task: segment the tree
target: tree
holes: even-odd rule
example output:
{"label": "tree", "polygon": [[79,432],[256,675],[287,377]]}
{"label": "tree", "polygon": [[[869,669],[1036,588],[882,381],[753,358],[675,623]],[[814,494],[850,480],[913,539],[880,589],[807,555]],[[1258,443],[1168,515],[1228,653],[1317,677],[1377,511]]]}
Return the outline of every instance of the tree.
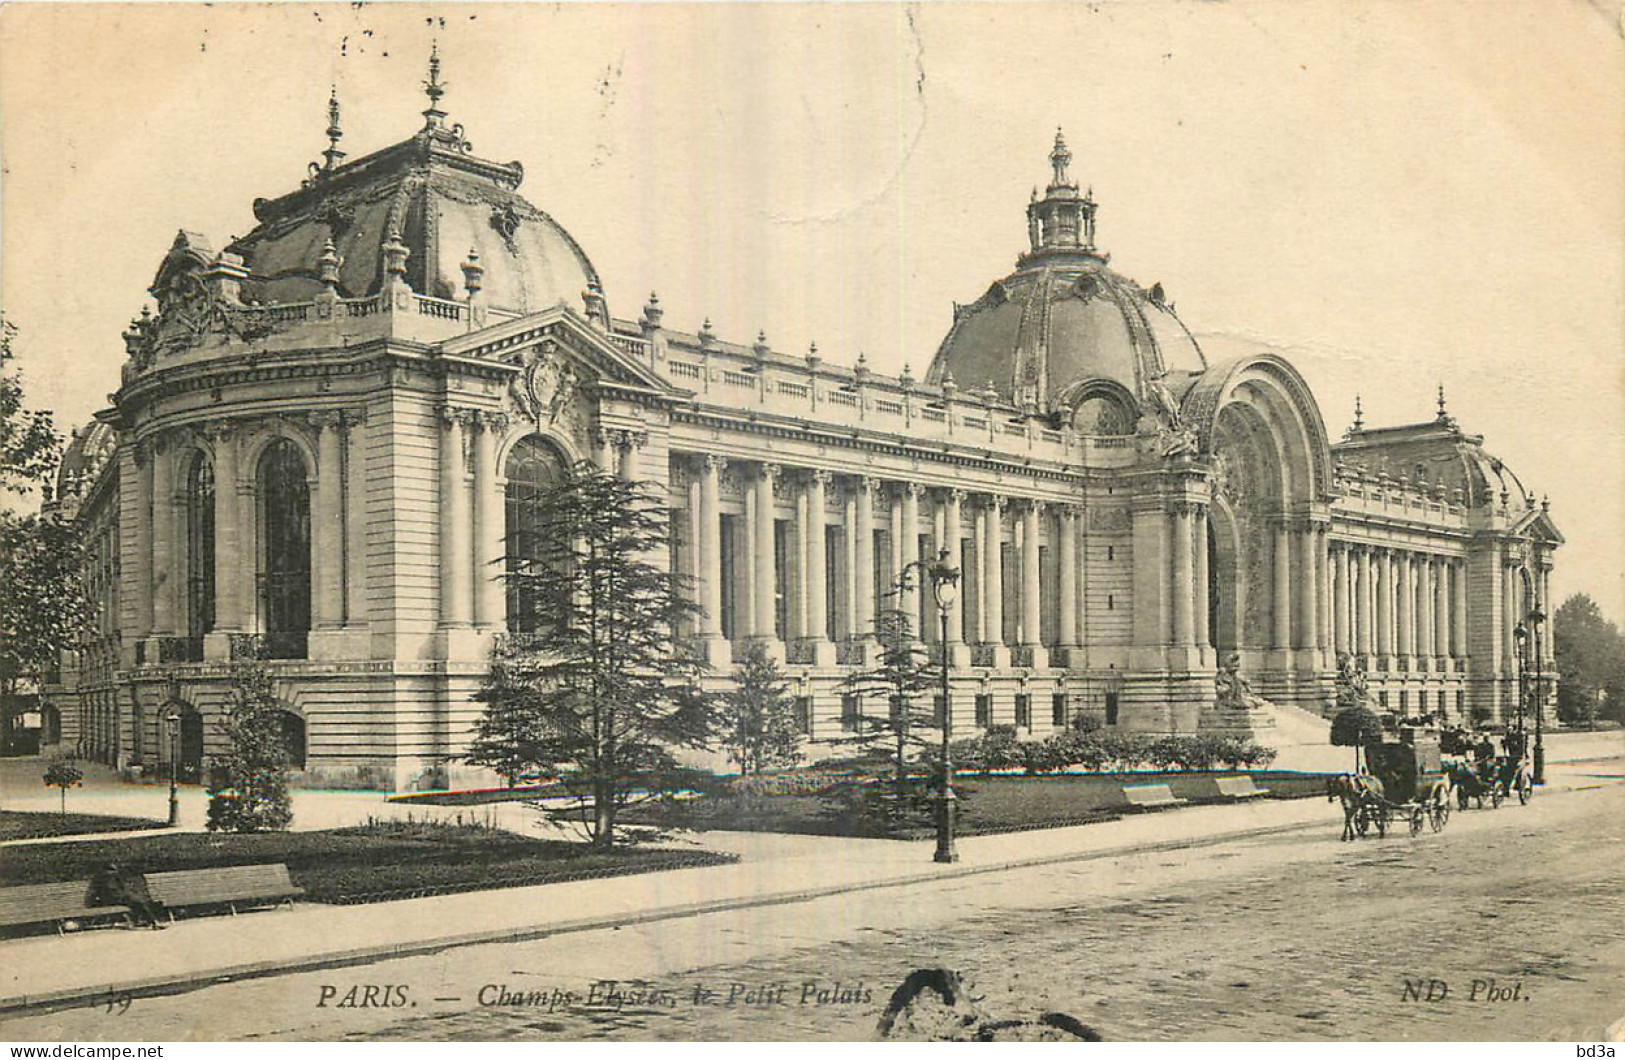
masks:
{"label": "tree", "polygon": [[208,787],[208,803],[207,830],[246,833],[286,829],[293,819],[287,779],[288,757],[280,706],[273,692],[271,672],[259,658],[248,658],[231,663],[228,697],[219,727],[226,744],[226,755],[212,759]]}
{"label": "tree", "polygon": [[1333,717],[1330,732],[1330,742],[1335,746],[1351,746],[1355,748],[1355,771],[1360,771],[1360,749],[1368,745],[1382,742],[1383,729],[1380,717],[1362,704],[1356,704],[1341,710]]}
{"label": "tree", "polygon": [[511,780],[535,774],[557,779],[576,800],[576,806],[553,816],[575,813],[595,849],[614,845],[618,814],[630,804],[684,787],[695,773],[679,768],[674,751],[709,746],[717,721],[714,701],[697,683],[702,664],[693,652],[678,649],[674,633],[699,610],[680,595],[681,582],[661,563],[669,546],[669,517],[660,494],[648,483],[622,481],[585,461],[570,468],[536,505],[535,557],[518,561],[508,575],[520,603],[519,630],[494,646],[490,673],[478,697],[487,705],[466,761],[488,767]]}
{"label": "tree", "polygon": [[61,439],[54,427],[51,412],[25,410],[21,377],[14,367],[13,341],[16,334],[16,327],[0,315],[0,491],[22,495],[48,480],[59,459]]}
{"label": "tree", "polygon": [[1557,709],[1560,720],[1572,724],[1588,722],[1598,705],[1599,691],[1606,704],[1599,716],[1625,721],[1625,639],[1615,624],[1605,618],[1595,601],[1585,593],[1575,593],[1565,600],[1552,617],[1553,651],[1558,672]]}
{"label": "tree", "polygon": [[83,540],[70,521],[55,513],[23,515],[0,510],[0,705],[0,749],[10,750],[19,690],[26,684],[38,685],[46,673],[56,668],[61,652],[75,647],[89,628],[93,614],[82,580]]}
{"label": "tree", "polygon": [[60,795],[60,813],[65,816],[65,803],[66,793],[69,788],[80,786],[83,780],[84,774],[73,759],[58,755],[51,760],[43,776],[45,785],[59,788]]}
{"label": "tree", "polygon": [[891,777],[881,796],[888,818],[899,821],[912,805],[920,804],[924,789],[936,780],[935,742],[927,731],[941,723],[934,711],[917,709],[916,702],[940,689],[941,669],[933,663],[929,652],[917,638],[912,614],[899,605],[906,593],[920,582],[917,567],[903,570],[886,596],[887,606],[879,610],[873,623],[879,652],[874,667],[848,675],[839,686],[843,695],[886,702],[886,714],[876,717],[860,712],[853,722],[854,734],[840,741],[857,751],[847,762],[861,772],[885,762]]}
{"label": "tree", "polygon": [[799,763],[803,757],[791,699],[783,671],[768,655],[761,640],[746,641],[736,665],[734,689],[723,697],[723,745],[742,774],[753,775],[770,769],[791,767]]}

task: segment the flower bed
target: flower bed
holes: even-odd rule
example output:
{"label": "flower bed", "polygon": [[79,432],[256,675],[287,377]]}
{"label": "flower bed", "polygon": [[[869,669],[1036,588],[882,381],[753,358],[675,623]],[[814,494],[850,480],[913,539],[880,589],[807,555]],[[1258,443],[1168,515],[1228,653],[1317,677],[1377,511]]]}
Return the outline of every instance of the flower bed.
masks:
{"label": "flower bed", "polygon": [[152,829],[166,827],[166,822],[161,820],[102,815],[47,812],[0,811],[0,840],[28,839]]}

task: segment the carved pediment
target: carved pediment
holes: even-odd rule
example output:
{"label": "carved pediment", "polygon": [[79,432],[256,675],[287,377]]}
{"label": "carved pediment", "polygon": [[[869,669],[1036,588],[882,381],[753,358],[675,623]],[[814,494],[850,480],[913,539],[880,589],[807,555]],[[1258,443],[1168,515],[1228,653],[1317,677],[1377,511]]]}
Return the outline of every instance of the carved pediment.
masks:
{"label": "carved pediment", "polygon": [[[549,360],[556,357],[569,365],[580,386],[600,387],[608,385],[642,391],[651,395],[678,397],[682,393],[649,367],[616,344],[613,336],[607,335],[562,304],[543,311],[483,329],[441,344],[442,355],[495,361],[524,366],[531,350],[539,360],[546,349]],[[549,382],[544,371],[540,381],[544,391]]]}

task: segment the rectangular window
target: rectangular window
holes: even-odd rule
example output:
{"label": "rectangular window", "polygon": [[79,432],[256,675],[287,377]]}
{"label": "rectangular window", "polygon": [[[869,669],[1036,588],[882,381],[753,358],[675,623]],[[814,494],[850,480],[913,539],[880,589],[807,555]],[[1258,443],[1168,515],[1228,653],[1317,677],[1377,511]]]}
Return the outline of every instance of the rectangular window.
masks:
{"label": "rectangular window", "polygon": [[1401,716],[1406,715],[1408,708],[1408,691],[1404,690],[1400,690],[1398,697],[1399,709]]}
{"label": "rectangular window", "polygon": [[853,694],[846,694],[841,697],[841,724],[843,729],[849,731],[855,730],[858,726],[862,711],[860,696]]}
{"label": "rectangular window", "polygon": [[1109,691],[1105,693],[1105,702],[1106,724],[1110,726],[1118,725],[1119,715],[1119,692]]}
{"label": "rectangular window", "polygon": [[1032,698],[1030,694],[1020,693],[1015,696],[1015,724],[1017,728],[1031,729],[1031,702]]}
{"label": "rectangular window", "polygon": [[1052,694],[1052,726],[1057,729],[1064,729],[1068,722],[1068,696],[1065,692]]}
{"label": "rectangular window", "polygon": [[1443,689],[1439,689],[1437,699],[1437,706],[1440,717],[1443,718],[1448,710],[1447,703],[1447,692]]}
{"label": "rectangular window", "polygon": [[731,641],[736,639],[736,611],[734,594],[737,586],[742,580],[735,568],[736,544],[736,517],[722,514],[719,521],[719,546],[720,612],[718,619],[721,633],[724,638]]}
{"label": "rectangular window", "polygon": [[889,531],[875,530],[873,534],[872,553],[873,581],[874,598],[872,602],[872,615],[877,619],[887,610],[891,603],[888,594],[891,588],[890,538]]}
{"label": "rectangular window", "polygon": [[809,738],[812,736],[813,700],[811,696],[796,696],[793,703],[794,719],[797,732],[801,735]]}
{"label": "rectangular window", "polygon": [[775,520],[773,525],[774,531],[774,610],[775,636],[782,640],[788,637],[788,611],[790,567],[790,550],[791,526],[787,521]]}
{"label": "rectangular window", "polygon": [[1002,643],[1013,645],[1020,643],[1018,629],[1022,614],[1019,578],[1020,572],[1019,559],[1013,542],[1003,542],[1000,546],[1000,555],[1003,615],[1002,613]]}
{"label": "rectangular window", "polygon": [[940,730],[943,726],[945,722],[945,707],[946,703],[944,697],[940,694],[933,696],[933,726]]}
{"label": "rectangular window", "polygon": [[976,634],[975,617],[979,612],[980,600],[976,591],[977,579],[975,575],[975,566],[976,556],[974,539],[967,539],[961,542],[960,559],[961,580],[960,585],[962,630],[961,637],[965,643],[976,643],[979,639]]}
{"label": "rectangular window", "polygon": [[[940,618],[935,605],[929,578],[923,571],[917,571],[914,577],[916,612],[913,616],[916,630],[920,631],[922,640],[933,643],[940,639]],[[936,552],[932,536],[928,534],[918,534],[917,539],[917,554],[927,569],[935,562]]]}
{"label": "rectangular window", "polygon": [[987,694],[977,694],[975,698],[975,722],[977,727],[985,729],[992,724],[992,696]]}
{"label": "rectangular window", "polygon": [[831,640],[838,640],[841,624],[838,620],[846,605],[844,598],[845,566],[844,531],[839,527],[826,527],[823,546],[825,550],[825,637]]}
{"label": "rectangular window", "polygon": [[1057,644],[1058,639],[1057,624],[1059,612],[1059,580],[1053,567],[1053,551],[1048,545],[1039,547],[1039,580],[1041,605],[1040,616],[1040,642],[1047,645]]}
{"label": "rectangular window", "polygon": [[1455,694],[1456,710],[1459,720],[1465,720],[1466,716],[1465,693],[1463,689],[1458,689]]}
{"label": "rectangular window", "polygon": [[1389,695],[1387,689],[1379,690],[1379,705],[1384,708],[1387,708],[1389,701]]}

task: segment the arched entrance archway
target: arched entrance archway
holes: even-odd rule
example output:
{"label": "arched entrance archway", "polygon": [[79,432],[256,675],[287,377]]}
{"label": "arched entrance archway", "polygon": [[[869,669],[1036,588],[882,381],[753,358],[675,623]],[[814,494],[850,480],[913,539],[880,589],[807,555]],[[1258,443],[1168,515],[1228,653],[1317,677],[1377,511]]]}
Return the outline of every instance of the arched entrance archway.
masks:
{"label": "arched entrance archway", "polygon": [[[203,716],[191,705],[181,701],[172,700],[163,704],[157,714],[161,739],[160,759],[180,782],[197,783],[202,781],[205,745]],[[172,721],[178,714],[178,723]]]}

